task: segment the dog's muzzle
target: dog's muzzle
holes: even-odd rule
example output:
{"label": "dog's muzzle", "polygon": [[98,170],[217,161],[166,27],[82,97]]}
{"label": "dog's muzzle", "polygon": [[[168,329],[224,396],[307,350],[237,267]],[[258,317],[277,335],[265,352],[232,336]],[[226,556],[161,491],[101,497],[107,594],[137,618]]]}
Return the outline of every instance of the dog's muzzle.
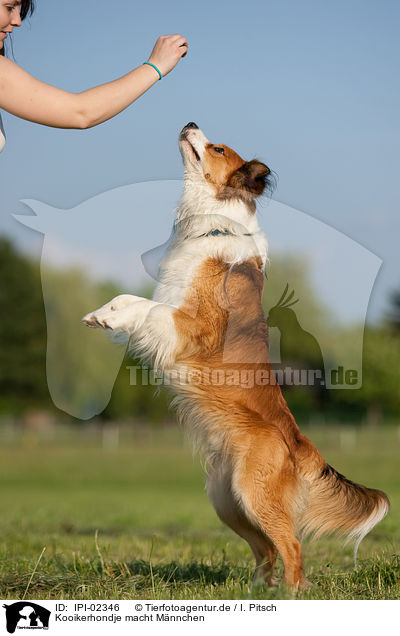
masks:
{"label": "dog's muzzle", "polygon": [[186,139],[187,135],[187,133],[189,130],[198,129],[200,129],[199,128],[196,123],[192,122],[189,122],[189,123],[185,125],[181,131],[180,135],[180,139]]}

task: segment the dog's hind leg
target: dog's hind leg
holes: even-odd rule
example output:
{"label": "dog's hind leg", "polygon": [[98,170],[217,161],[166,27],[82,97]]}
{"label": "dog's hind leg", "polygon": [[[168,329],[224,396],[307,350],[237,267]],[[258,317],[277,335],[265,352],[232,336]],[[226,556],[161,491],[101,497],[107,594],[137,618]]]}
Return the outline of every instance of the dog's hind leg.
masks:
{"label": "dog's hind leg", "polygon": [[246,512],[251,514],[254,523],[258,525],[270,539],[279,553],[284,564],[285,572],[285,581],[291,585],[306,586],[307,582],[303,575],[302,551],[300,542],[296,538],[295,531],[292,520],[278,500],[268,502],[259,500],[259,503],[251,506]]}
{"label": "dog's hind leg", "polygon": [[238,534],[244,538],[248,543],[254,555],[256,562],[256,567],[253,579],[254,584],[260,584],[264,583],[268,585],[275,585],[277,582],[274,576],[274,569],[278,550],[270,538],[255,528],[249,522],[248,527],[244,524],[240,526]]}
{"label": "dog's hind leg", "polygon": [[303,575],[303,568],[301,544],[297,539],[290,519],[283,512],[275,508],[273,511],[275,516],[278,512],[277,518],[269,519],[265,525],[268,529],[269,534],[275,545],[283,561],[285,570],[285,581],[291,585],[297,585],[302,588],[308,584]]}
{"label": "dog's hind leg", "polygon": [[220,467],[216,469],[210,469],[207,478],[207,489],[208,495],[220,519],[242,538],[247,541],[254,555],[256,562],[256,568],[253,580],[256,584],[265,583],[268,585],[272,585],[276,583],[273,577],[274,568],[277,555],[277,550],[270,538],[252,524],[247,517],[232,493],[231,485],[230,470],[223,471]]}
{"label": "dog's hind leg", "polygon": [[236,466],[232,481],[232,488],[235,495],[241,503],[246,516],[256,528],[271,539],[281,556],[285,569],[285,581],[292,585],[305,586],[307,582],[303,575],[303,569],[301,545],[296,536],[297,521],[302,504],[302,485],[299,481],[295,465],[289,449],[280,433],[276,429],[264,427],[263,432],[258,431],[253,444],[249,447]]}

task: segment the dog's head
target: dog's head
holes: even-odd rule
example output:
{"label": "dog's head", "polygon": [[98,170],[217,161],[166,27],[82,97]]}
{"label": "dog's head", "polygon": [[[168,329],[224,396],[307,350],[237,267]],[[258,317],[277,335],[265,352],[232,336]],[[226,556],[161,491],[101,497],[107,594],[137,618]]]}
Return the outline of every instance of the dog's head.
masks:
{"label": "dog's head", "polygon": [[272,191],[274,182],[270,169],[263,163],[256,159],[247,162],[229,147],[223,144],[212,144],[195,123],[190,122],[182,130],[179,137],[179,144],[184,164],[185,176],[195,180],[198,186],[213,190],[217,200],[239,199],[246,202],[255,211],[254,200],[267,189]]}

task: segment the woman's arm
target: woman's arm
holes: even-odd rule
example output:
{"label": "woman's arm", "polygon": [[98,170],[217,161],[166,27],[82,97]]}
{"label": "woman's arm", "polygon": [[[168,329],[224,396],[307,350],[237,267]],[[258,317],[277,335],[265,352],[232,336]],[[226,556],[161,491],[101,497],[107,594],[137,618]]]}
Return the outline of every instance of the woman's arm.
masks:
{"label": "woman's arm", "polygon": [[[77,94],[68,92],[54,87],[37,80],[7,58],[0,56],[0,108],[12,114],[27,120],[52,127],[85,129],[94,126],[111,118],[123,110],[150,88],[159,78],[155,69],[148,65],[142,65],[119,79]],[[162,36],[158,39],[149,60],[158,67],[163,76],[170,72],[187,50],[186,39],[180,35]]]}

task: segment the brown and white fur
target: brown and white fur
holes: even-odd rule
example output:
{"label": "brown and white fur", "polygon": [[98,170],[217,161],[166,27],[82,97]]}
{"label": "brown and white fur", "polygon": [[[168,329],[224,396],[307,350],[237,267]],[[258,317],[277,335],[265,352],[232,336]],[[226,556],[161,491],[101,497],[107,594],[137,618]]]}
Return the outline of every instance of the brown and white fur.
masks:
{"label": "brown and white fur", "polygon": [[[285,569],[285,579],[290,585],[305,585],[299,536],[339,531],[356,540],[356,550],[362,538],[387,514],[389,503],[385,493],[354,484],[329,466],[316,448],[300,431],[270,371],[267,330],[261,302],[268,242],[259,228],[255,211],[255,200],[268,184],[270,170],[258,160],[246,162],[228,146],[211,144],[196,124],[190,123],[180,133],[180,148],[184,165],[184,189],[170,245],[160,265],[159,280],[153,300],[127,295],[120,296],[82,319],[89,326],[106,328],[118,336],[125,336],[136,355],[166,375],[176,395],[174,400],[179,416],[207,459],[207,492],[219,517],[250,545],[256,560],[256,579],[271,584],[277,552],[281,555]],[[245,386],[231,381],[240,372],[260,373],[270,381]],[[220,382],[209,381],[214,371],[227,380]]]}

